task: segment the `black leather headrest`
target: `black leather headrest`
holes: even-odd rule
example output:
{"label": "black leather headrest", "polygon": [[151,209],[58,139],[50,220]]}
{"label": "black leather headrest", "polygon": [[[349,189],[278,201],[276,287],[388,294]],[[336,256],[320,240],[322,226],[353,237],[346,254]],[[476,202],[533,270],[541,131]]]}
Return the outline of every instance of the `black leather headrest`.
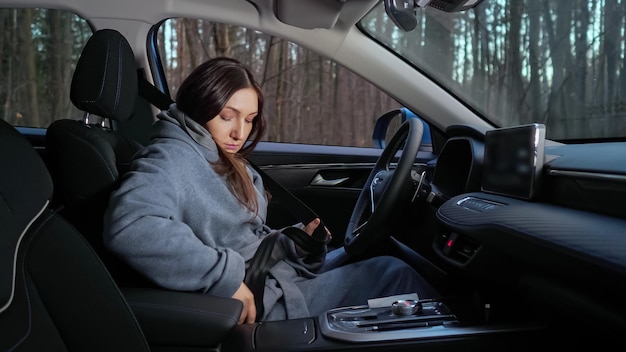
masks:
{"label": "black leather headrest", "polygon": [[135,102],[138,96],[137,66],[133,52],[128,42],[118,31],[110,29],[103,29],[95,32],[85,45],[75,70],[72,81],[70,95],[71,100],[78,109],[96,115],[118,121],[128,120],[133,115]]}
{"label": "black leather headrest", "polygon": [[15,281],[15,256],[22,237],[33,219],[45,208],[52,195],[53,189],[51,178],[44,163],[31,144],[12,126],[5,121],[0,119],[0,258],[0,312],[7,308],[12,298],[12,294]]}

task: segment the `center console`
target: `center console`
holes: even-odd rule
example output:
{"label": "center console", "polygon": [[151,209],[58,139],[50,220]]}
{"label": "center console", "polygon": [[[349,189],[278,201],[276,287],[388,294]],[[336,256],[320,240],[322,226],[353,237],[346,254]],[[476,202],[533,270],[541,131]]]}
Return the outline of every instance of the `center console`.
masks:
{"label": "center console", "polygon": [[397,300],[387,306],[371,307],[367,305],[346,307],[329,310],[317,317],[290,320],[263,322],[236,326],[222,345],[222,352],[239,351],[372,351],[413,349],[419,346],[420,351],[441,350],[491,349],[497,346],[510,348],[520,346],[528,347],[536,344],[545,327],[539,323],[521,319],[515,322],[488,322],[489,306],[484,306],[480,312],[469,307],[464,300],[452,300],[450,305],[443,300],[432,300]]}
{"label": "center console", "polygon": [[[411,339],[417,337],[416,333],[421,331],[420,335],[427,331],[430,336],[439,335],[451,329],[448,328],[460,325],[458,319],[443,303],[437,301],[397,300],[388,307],[371,308],[367,306],[346,307],[331,310],[320,316],[320,328],[322,335],[342,341],[355,342],[381,341]],[[433,329],[419,329],[429,327]]]}

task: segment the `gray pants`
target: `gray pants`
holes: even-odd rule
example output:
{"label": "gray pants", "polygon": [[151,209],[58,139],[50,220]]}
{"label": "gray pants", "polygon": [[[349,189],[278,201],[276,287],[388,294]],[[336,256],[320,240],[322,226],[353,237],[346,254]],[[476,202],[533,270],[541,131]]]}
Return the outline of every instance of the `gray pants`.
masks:
{"label": "gray pants", "polygon": [[342,247],[330,252],[321,274],[315,278],[295,282],[305,296],[309,312],[313,316],[317,316],[333,308],[367,304],[367,299],[408,293],[417,293],[419,298],[432,298],[438,296],[437,292],[412,268],[400,259],[389,256],[381,256],[341,266],[344,256],[347,257]]}

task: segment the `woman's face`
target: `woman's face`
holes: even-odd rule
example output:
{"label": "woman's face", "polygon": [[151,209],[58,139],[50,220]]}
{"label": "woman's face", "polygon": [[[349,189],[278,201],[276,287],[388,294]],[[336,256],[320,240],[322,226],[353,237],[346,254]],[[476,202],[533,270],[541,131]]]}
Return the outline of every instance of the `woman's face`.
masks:
{"label": "woman's face", "polygon": [[238,152],[243,147],[249,136],[253,126],[252,122],[258,113],[258,97],[254,88],[243,88],[234,93],[220,113],[205,124],[205,127],[212,136],[218,147],[224,152],[233,154]]}

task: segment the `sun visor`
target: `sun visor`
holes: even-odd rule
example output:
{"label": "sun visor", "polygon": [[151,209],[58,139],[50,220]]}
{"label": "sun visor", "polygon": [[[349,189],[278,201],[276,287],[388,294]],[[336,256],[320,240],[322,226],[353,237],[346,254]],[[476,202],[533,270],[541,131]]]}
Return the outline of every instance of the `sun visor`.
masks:
{"label": "sun visor", "polygon": [[282,22],[286,24],[306,29],[313,29],[317,28],[330,29],[334,27],[339,17],[345,2],[341,0],[319,0],[315,1],[305,0],[276,0],[274,12],[277,18]]}

